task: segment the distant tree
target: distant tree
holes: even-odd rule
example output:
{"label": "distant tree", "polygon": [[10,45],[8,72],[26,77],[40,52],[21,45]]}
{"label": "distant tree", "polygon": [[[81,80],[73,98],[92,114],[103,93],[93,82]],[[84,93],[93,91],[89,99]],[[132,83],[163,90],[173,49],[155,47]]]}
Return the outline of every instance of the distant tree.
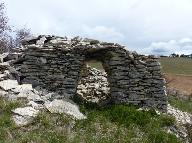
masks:
{"label": "distant tree", "polygon": [[5,14],[5,7],[4,3],[0,3],[0,34],[3,35],[8,31],[10,30],[10,26],[8,24],[8,18]]}
{"label": "distant tree", "polygon": [[5,13],[5,6],[3,2],[1,2],[0,5],[0,53],[5,52],[10,50],[11,44],[10,46],[11,36],[9,36],[9,32],[11,32],[11,28],[8,24],[8,18]]}
{"label": "distant tree", "polygon": [[15,43],[15,47],[17,47],[21,46],[21,44],[24,39],[32,37],[32,35],[30,29],[28,29],[24,27],[24,28],[17,30],[16,31]]}
{"label": "distant tree", "polygon": [[192,58],[192,54],[191,53],[189,57]]}
{"label": "distant tree", "polygon": [[174,53],[169,56],[170,57],[179,57],[179,54],[176,54]]}
{"label": "distant tree", "polygon": [[181,54],[180,57],[190,58],[190,55]]}
{"label": "distant tree", "polygon": [[177,54],[173,53],[169,56],[172,57],[176,57],[176,55]]}
{"label": "distant tree", "polygon": [[169,56],[164,55],[160,55],[160,57],[167,57]]}
{"label": "distant tree", "polygon": [[[32,35],[30,31],[31,30],[25,27],[14,31],[13,31],[11,27],[8,23],[8,17],[6,15],[6,11],[5,4],[2,2],[0,2],[0,54],[4,52],[11,52],[11,49],[15,48],[20,46],[23,39],[24,40],[26,38],[30,38]],[[16,36],[13,36],[14,35]]]}

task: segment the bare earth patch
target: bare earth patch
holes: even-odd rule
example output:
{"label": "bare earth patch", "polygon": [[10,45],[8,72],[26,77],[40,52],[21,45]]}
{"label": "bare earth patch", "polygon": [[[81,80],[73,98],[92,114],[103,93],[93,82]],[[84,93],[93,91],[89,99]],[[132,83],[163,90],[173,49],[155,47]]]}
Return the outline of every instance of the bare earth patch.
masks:
{"label": "bare earth patch", "polygon": [[166,74],[165,77],[168,84],[168,87],[176,89],[187,94],[188,95],[192,94],[192,74],[191,76],[189,75],[178,75],[170,74]]}

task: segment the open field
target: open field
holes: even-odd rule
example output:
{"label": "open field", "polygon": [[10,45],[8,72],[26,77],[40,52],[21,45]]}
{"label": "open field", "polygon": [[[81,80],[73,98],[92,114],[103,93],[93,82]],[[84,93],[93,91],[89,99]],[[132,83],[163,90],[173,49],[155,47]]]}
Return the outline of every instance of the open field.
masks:
{"label": "open field", "polygon": [[192,100],[184,100],[177,97],[171,96],[169,96],[168,99],[168,101],[170,104],[171,105],[174,107],[175,107],[182,111],[187,112],[192,114]]}
{"label": "open field", "polygon": [[92,60],[88,61],[85,63],[88,64],[90,66],[98,69],[104,71],[102,64],[100,61]]}
{"label": "open field", "polygon": [[160,60],[162,67],[162,71],[165,75],[166,80],[168,83],[168,87],[170,87],[178,90],[183,92],[187,94],[192,94],[192,59],[186,58],[172,58],[166,57],[168,58],[161,58]]}
{"label": "open field", "polygon": [[178,90],[183,92],[188,95],[192,94],[192,76],[178,75],[170,74],[166,74],[165,77],[168,84],[168,87],[170,87]]}
{"label": "open field", "polygon": [[165,58],[161,58],[160,60],[162,67],[162,72],[168,74],[175,74],[188,75],[192,75],[192,59],[188,58],[172,58],[169,57]]}

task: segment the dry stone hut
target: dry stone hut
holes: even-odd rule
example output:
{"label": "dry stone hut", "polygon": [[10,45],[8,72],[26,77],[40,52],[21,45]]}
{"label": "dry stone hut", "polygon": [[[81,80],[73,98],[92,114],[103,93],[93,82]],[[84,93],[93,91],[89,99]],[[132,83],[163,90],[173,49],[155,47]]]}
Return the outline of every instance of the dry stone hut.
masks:
{"label": "dry stone hut", "polygon": [[159,109],[165,111],[167,106],[167,99],[165,91],[165,81],[162,77],[160,70],[160,64],[155,56],[148,56],[140,55],[135,52],[128,51],[125,47],[118,44],[103,42],[97,40],[87,39],[82,39],[78,37],[70,39],[66,37],[44,36],[39,36],[39,37],[23,42],[22,57],[15,64],[15,66],[21,74],[21,83],[32,83],[34,87],[38,85],[51,91],[56,91],[64,97],[66,98],[70,98],[76,95],[77,84],[81,77],[81,70],[84,66],[86,62],[93,59],[102,62],[105,71],[106,71],[110,89],[110,103],[128,103],[141,106],[154,107]]}

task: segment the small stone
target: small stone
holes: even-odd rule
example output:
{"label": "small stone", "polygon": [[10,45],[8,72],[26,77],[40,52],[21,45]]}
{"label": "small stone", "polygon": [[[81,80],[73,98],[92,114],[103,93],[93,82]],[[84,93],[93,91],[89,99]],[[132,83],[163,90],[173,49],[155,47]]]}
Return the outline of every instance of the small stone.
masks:
{"label": "small stone", "polygon": [[7,52],[5,53],[4,53],[0,55],[0,60],[2,64],[4,62],[4,58],[5,58],[10,54]]}
{"label": "small stone", "polygon": [[25,91],[21,92],[16,96],[19,98],[25,98],[29,100],[36,101],[42,101],[42,98],[37,94],[30,90],[25,90],[27,91],[23,90]]}
{"label": "small stone", "polygon": [[17,99],[17,95],[10,93],[8,94],[7,95],[7,99],[10,101],[16,101]]}
{"label": "small stone", "polygon": [[37,102],[31,101],[28,103],[27,104],[27,105],[32,107],[33,108],[37,110],[45,108],[44,107],[44,105],[36,103]]}
{"label": "small stone", "polygon": [[0,91],[0,96],[3,97],[8,94],[8,92],[1,90]]}
{"label": "small stone", "polygon": [[27,116],[13,115],[12,119],[13,117],[13,120],[17,126],[23,126],[27,125],[33,121],[33,117]]}

